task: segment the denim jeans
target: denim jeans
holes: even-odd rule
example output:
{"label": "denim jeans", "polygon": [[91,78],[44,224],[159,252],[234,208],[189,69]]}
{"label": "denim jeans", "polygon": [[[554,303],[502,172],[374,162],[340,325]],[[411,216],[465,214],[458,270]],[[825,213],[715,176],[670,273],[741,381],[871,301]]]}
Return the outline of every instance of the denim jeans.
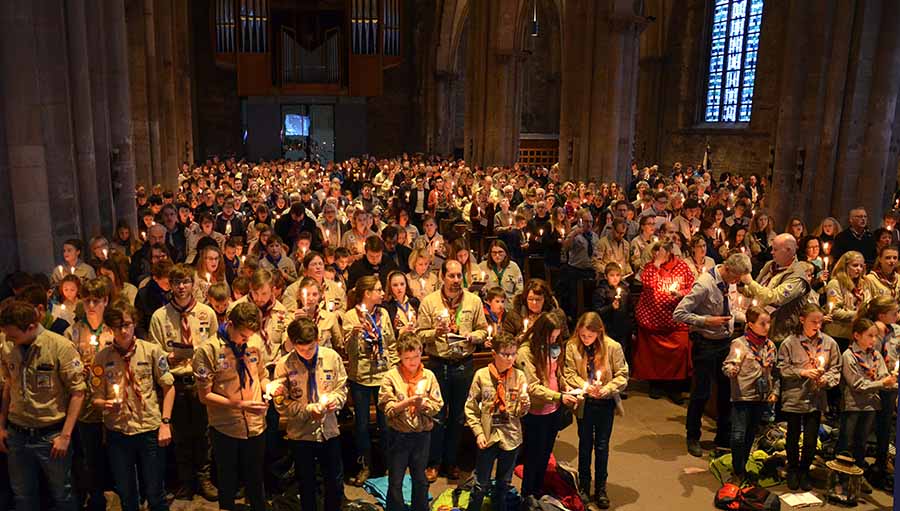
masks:
{"label": "denim jeans", "polygon": [[436,417],[437,421],[431,435],[431,447],[429,453],[429,466],[438,466],[442,464],[449,467],[457,464],[457,453],[464,422],[465,405],[474,375],[474,366],[471,358],[463,362],[453,363],[432,358],[427,364],[427,368],[435,374],[444,401],[444,405]]}
{"label": "denim jeans", "polygon": [[866,442],[872,430],[876,415],[876,411],[849,411],[840,413],[840,425],[838,443],[836,448],[838,452],[846,451],[851,453],[855,460],[855,464],[859,467],[866,468],[867,464],[865,460]]}
{"label": "denim jeans", "polygon": [[[821,412],[815,411],[807,413],[782,412],[787,421],[786,448],[788,467],[792,469],[800,469],[804,472],[808,470],[813,460],[817,444],[819,428],[821,421]],[[802,455],[800,443],[801,429],[803,434]]]}
{"label": "denim jeans", "polygon": [[90,423],[78,421],[76,425],[71,442],[72,456],[73,487],[80,503],[87,500],[86,511],[106,511],[106,499],[103,491],[108,487],[108,459],[104,452],[103,437],[104,428],[102,422]]}
{"label": "denim jeans", "polygon": [[611,399],[586,399],[583,416],[577,423],[579,441],[578,442],[578,469],[582,491],[588,492],[590,487],[590,481],[591,455],[593,450],[595,459],[594,470],[594,482],[595,488],[605,488],[608,472],[609,445],[615,414],[615,401]]}
{"label": "denim jeans", "polygon": [[60,434],[60,429],[53,429],[33,435],[21,431],[10,424],[8,428],[7,446],[9,451],[10,481],[15,497],[16,511],[40,511],[41,505],[40,472],[44,474],[52,500],[55,504],[55,511],[75,511],[77,507],[73,494],[71,472],[73,448],[70,444],[65,457],[51,460],[50,455],[53,439]]}
{"label": "denim jeans", "polygon": [[379,387],[362,385],[350,380],[350,391],[354,408],[354,430],[353,434],[358,456],[364,457],[371,467],[371,440],[369,430],[370,405],[376,405],[376,421],[381,439],[381,446],[390,445],[385,414],[377,405]]}
{"label": "denim jeans", "polygon": [[[139,507],[140,495],[144,495],[148,501],[150,511],[165,511],[170,509],[165,500],[162,477],[162,468],[164,464],[164,449],[158,446],[158,429],[130,436],[119,432],[107,430],[107,438],[109,461],[116,491],[120,498],[123,511],[138,511]],[[137,485],[138,477],[140,477],[140,494]]]}
{"label": "denim jeans", "polygon": [[340,509],[344,499],[343,472],[340,438],[336,437],[322,442],[289,440],[290,447],[293,454],[296,472],[300,488],[301,510],[306,511],[317,511],[317,506],[317,467],[321,466],[321,472],[325,487],[324,510],[328,511]]}
{"label": "denim jeans", "polygon": [[387,451],[388,461],[388,490],[386,511],[406,511],[402,490],[402,485],[405,472],[408,467],[412,483],[411,511],[428,511],[428,483],[424,473],[427,465],[431,431],[405,433],[392,430],[390,434],[391,444]]}
{"label": "denim jeans", "polygon": [[688,440],[699,440],[701,436],[701,421],[706,403],[711,397],[713,381],[717,388],[717,426],[715,438],[715,444],[720,447],[727,447],[730,442],[729,437],[731,433],[730,412],[731,408],[730,397],[730,381],[722,371],[722,365],[729,352],[730,344],[727,340],[717,341],[708,340],[695,336],[691,336],[692,341],[693,380],[686,422],[686,435]]}
{"label": "denim jeans", "polygon": [[496,471],[495,482],[491,496],[492,507],[496,511],[505,511],[507,497],[519,448],[508,451],[502,450],[498,442],[478,452],[476,461],[475,478],[475,484],[471,493],[467,511],[481,511],[483,500],[489,488],[492,469],[496,460]]}
{"label": "denim jeans", "polygon": [[522,418],[523,430],[523,445],[524,453],[522,487],[522,498],[529,496],[541,497],[542,493],[542,484],[557,435],[561,413],[559,409],[549,415],[536,415],[529,413]]}
{"label": "denim jeans", "polygon": [[746,464],[748,460],[757,429],[768,406],[766,402],[733,402],[731,419],[732,423],[731,442],[733,471],[735,475],[742,476],[746,473]]}
{"label": "denim jeans", "polygon": [[193,387],[186,387],[176,383],[176,395],[172,412],[173,448],[179,483],[189,488],[195,488],[199,480],[210,479],[209,435],[208,420],[206,406],[201,403]]}
{"label": "denim jeans", "polygon": [[883,469],[886,468],[889,444],[893,440],[892,429],[894,422],[895,405],[897,397],[897,391],[880,391],[881,403],[881,409],[876,412],[875,424],[876,440],[876,466]]}
{"label": "denim jeans", "polygon": [[247,505],[253,511],[266,511],[266,503],[263,478],[265,447],[265,435],[261,434],[247,439],[232,438],[211,427],[210,432],[216,464],[218,480],[218,486],[219,508],[223,510],[235,510],[235,498],[240,486],[244,485]]}

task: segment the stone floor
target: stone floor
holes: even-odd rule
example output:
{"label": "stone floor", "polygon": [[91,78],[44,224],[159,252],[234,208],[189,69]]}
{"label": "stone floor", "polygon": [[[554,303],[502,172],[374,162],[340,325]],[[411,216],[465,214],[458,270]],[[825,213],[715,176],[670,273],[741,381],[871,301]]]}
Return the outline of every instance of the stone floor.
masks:
{"label": "stone floor", "polygon": [[[625,511],[692,510],[713,509],[713,496],[720,483],[708,472],[706,461],[688,456],[684,446],[684,429],[685,407],[676,405],[666,400],[651,400],[643,393],[635,391],[625,403],[626,415],[615,420],[609,470],[608,492],[614,509]],[[577,444],[576,428],[572,426],[562,432],[555,446],[555,454],[560,460],[575,461]],[[893,502],[892,496],[877,490],[855,509],[862,511],[890,509]],[[217,506],[198,498],[191,502],[175,501],[172,511],[214,510]],[[347,498],[370,498],[362,490],[347,486]],[[431,488],[432,495],[436,496],[448,486],[444,479],[439,479]],[[785,485],[772,489],[777,493],[787,492]],[[820,509],[842,509],[836,506],[826,506]],[[711,440],[712,435],[704,433],[705,439]],[[520,482],[514,478],[514,484],[518,487]],[[822,491],[820,482],[816,490]]]}

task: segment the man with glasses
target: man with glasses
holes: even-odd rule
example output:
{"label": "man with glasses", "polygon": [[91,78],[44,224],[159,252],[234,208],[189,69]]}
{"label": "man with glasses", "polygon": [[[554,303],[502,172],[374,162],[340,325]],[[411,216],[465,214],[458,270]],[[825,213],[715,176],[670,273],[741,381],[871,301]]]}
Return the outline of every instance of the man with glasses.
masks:
{"label": "man with glasses", "polygon": [[832,252],[834,261],[838,261],[843,254],[849,251],[855,251],[860,252],[863,256],[867,265],[872,268],[876,257],[875,240],[873,234],[867,227],[868,217],[866,210],[862,207],[857,207],[849,211],[849,228],[839,233],[835,238]]}
{"label": "man with glasses", "polygon": [[218,497],[216,489],[210,481],[206,407],[198,400],[191,362],[195,348],[214,336],[217,324],[215,311],[206,304],[196,302],[193,291],[194,269],[186,265],[176,265],[169,273],[169,282],[172,292],[172,299],[168,304],[154,312],[150,321],[149,340],[158,343],[167,354],[167,361],[175,381],[176,395],[172,418],[176,435],[174,447],[178,477],[181,487],[176,494],[176,499],[191,500],[197,487],[205,500],[216,501]]}

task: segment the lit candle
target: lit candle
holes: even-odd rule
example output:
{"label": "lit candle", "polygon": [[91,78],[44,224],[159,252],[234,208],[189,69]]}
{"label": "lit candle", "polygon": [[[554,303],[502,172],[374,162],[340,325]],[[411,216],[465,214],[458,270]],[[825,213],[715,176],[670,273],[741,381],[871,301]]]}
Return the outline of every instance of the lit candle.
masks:
{"label": "lit candle", "polygon": [[833,312],[834,306],[834,302],[829,302],[828,304],[829,314],[832,314]]}
{"label": "lit candle", "polygon": [[823,246],[823,250],[826,254],[830,254],[830,246],[829,242],[824,242]]}
{"label": "lit candle", "polygon": [[240,262],[243,264],[245,262],[246,256],[241,256]]}
{"label": "lit candle", "polygon": [[818,358],[818,367],[820,368],[824,368],[825,364],[825,356],[823,355],[819,355]]}
{"label": "lit candle", "polygon": [[724,244],[724,245],[727,251],[728,247],[729,249],[730,242],[726,240]]}
{"label": "lit candle", "polygon": [[541,236],[542,238],[543,234],[543,229],[539,229],[539,236]]}
{"label": "lit candle", "polygon": [[529,321],[528,319],[524,319],[523,322],[523,332],[528,330],[529,326]]}
{"label": "lit candle", "polygon": [[721,230],[720,228],[716,228],[715,231],[715,237],[718,238],[720,237]]}
{"label": "lit candle", "polygon": [[103,258],[104,260],[108,258],[108,249],[104,248],[103,250],[102,248],[102,252]]}
{"label": "lit candle", "polygon": [[565,238],[565,228],[561,228],[561,237]]}
{"label": "lit candle", "polygon": [[327,241],[330,237],[330,233],[329,229],[325,229],[325,237]]}
{"label": "lit candle", "polygon": [[58,273],[62,276],[63,274],[64,276],[64,270],[62,265],[59,265],[57,268]]}
{"label": "lit candle", "polygon": [[487,329],[487,333],[488,339],[492,339],[493,330],[493,326],[492,325],[488,325]]}
{"label": "lit candle", "polygon": [[751,304],[753,307],[757,307],[758,305],[758,301],[757,299],[753,299],[751,303]]}
{"label": "lit candle", "polygon": [[320,396],[319,403],[324,406],[328,404],[329,398],[328,393],[324,393]]}
{"label": "lit candle", "polygon": [[271,400],[275,392],[278,388],[281,383],[277,380],[271,381],[265,386],[264,400]]}
{"label": "lit candle", "polygon": [[602,370],[600,369],[598,369],[595,374],[595,382],[602,382]]}
{"label": "lit candle", "polygon": [[419,396],[423,396],[425,394],[426,386],[426,380],[422,379],[417,384],[415,393]]}
{"label": "lit candle", "polygon": [[423,278],[419,278],[418,281],[421,288],[424,293],[425,290],[425,279]]}
{"label": "lit candle", "polygon": [[482,271],[481,274],[481,281],[486,281],[486,272]]}
{"label": "lit candle", "polygon": [[116,401],[118,401],[120,397],[120,386],[118,383],[114,384],[113,383],[113,387],[114,399]]}
{"label": "lit candle", "polygon": [[329,312],[333,312],[334,308],[334,302],[331,300],[330,299],[327,303],[327,309]]}
{"label": "lit candle", "polygon": [[360,306],[359,305],[361,311],[365,314],[369,313],[368,312],[366,305],[363,303],[361,303]]}
{"label": "lit candle", "polygon": [[617,287],[616,290],[616,294],[615,299],[620,299],[622,295],[622,291],[621,287]]}
{"label": "lit candle", "polygon": [[96,335],[91,335],[90,340],[90,345],[94,346],[98,346],[99,344]]}
{"label": "lit candle", "polygon": [[208,272],[206,272],[205,277],[208,285],[209,284],[211,283],[211,274]]}
{"label": "lit candle", "polygon": [[146,232],[142,231],[141,230],[140,235],[142,241],[146,240]]}
{"label": "lit candle", "polygon": [[70,274],[73,274],[74,276],[75,271],[75,267],[73,266],[74,267],[70,267]]}
{"label": "lit candle", "polygon": [[823,259],[824,268],[827,272],[828,269],[829,263],[829,257],[827,256],[826,255]]}
{"label": "lit candle", "polygon": [[415,311],[410,307],[408,311],[407,312],[409,323],[414,323],[415,321]]}

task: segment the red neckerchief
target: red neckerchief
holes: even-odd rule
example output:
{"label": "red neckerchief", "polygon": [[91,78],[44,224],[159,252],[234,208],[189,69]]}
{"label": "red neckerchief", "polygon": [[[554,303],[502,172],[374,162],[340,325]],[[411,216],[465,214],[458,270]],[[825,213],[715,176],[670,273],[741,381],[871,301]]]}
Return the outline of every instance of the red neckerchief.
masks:
{"label": "red neckerchief", "polygon": [[189,320],[190,314],[197,303],[192,295],[190,301],[185,307],[179,306],[173,299],[170,303],[175,311],[180,314],[181,342],[185,344],[193,345]]}
{"label": "red neckerchief", "polygon": [[[131,347],[127,350],[123,350],[116,344],[113,345],[115,350],[121,356],[125,368],[124,377],[124,384],[123,393],[126,393],[130,387],[138,402],[142,404],[142,397],[139,385],[131,366],[131,360],[136,351],[137,342],[133,339]],[[131,409],[130,401],[124,400],[129,408]],[[136,410],[131,410],[132,412],[136,412]]]}
{"label": "red neckerchief", "polygon": [[770,344],[768,337],[759,335],[748,328],[745,333],[745,336],[749,342],[748,346],[753,356],[761,366],[765,368],[774,366],[775,361],[775,355],[774,344],[769,350]]}
{"label": "red neckerchief", "polygon": [[502,373],[499,372],[492,361],[488,366],[490,374],[497,382],[497,386],[492,405],[493,412],[503,414],[507,412],[506,395],[506,380],[512,372],[512,366]]}
{"label": "red neckerchief", "polygon": [[[415,396],[417,390],[418,382],[424,378],[424,366],[420,363],[416,371],[409,374],[403,364],[399,364],[398,367],[401,377],[407,385],[407,392],[406,390],[407,397]],[[410,406],[408,409],[411,415],[415,414],[416,410],[416,406]]]}
{"label": "red neckerchief", "polygon": [[[807,355],[808,359],[807,364],[811,364],[813,368],[818,366],[818,356],[822,354],[824,345],[820,335],[811,340],[806,337],[805,334],[802,334],[801,345]],[[814,355],[809,342],[812,341],[816,342],[815,351]]]}
{"label": "red neckerchief", "polygon": [[864,356],[860,355],[857,351],[858,350],[850,349],[860,367],[864,370],[868,379],[874,381],[877,376],[877,358],[875,355],[875,350],[870,348],[864,351]]}

